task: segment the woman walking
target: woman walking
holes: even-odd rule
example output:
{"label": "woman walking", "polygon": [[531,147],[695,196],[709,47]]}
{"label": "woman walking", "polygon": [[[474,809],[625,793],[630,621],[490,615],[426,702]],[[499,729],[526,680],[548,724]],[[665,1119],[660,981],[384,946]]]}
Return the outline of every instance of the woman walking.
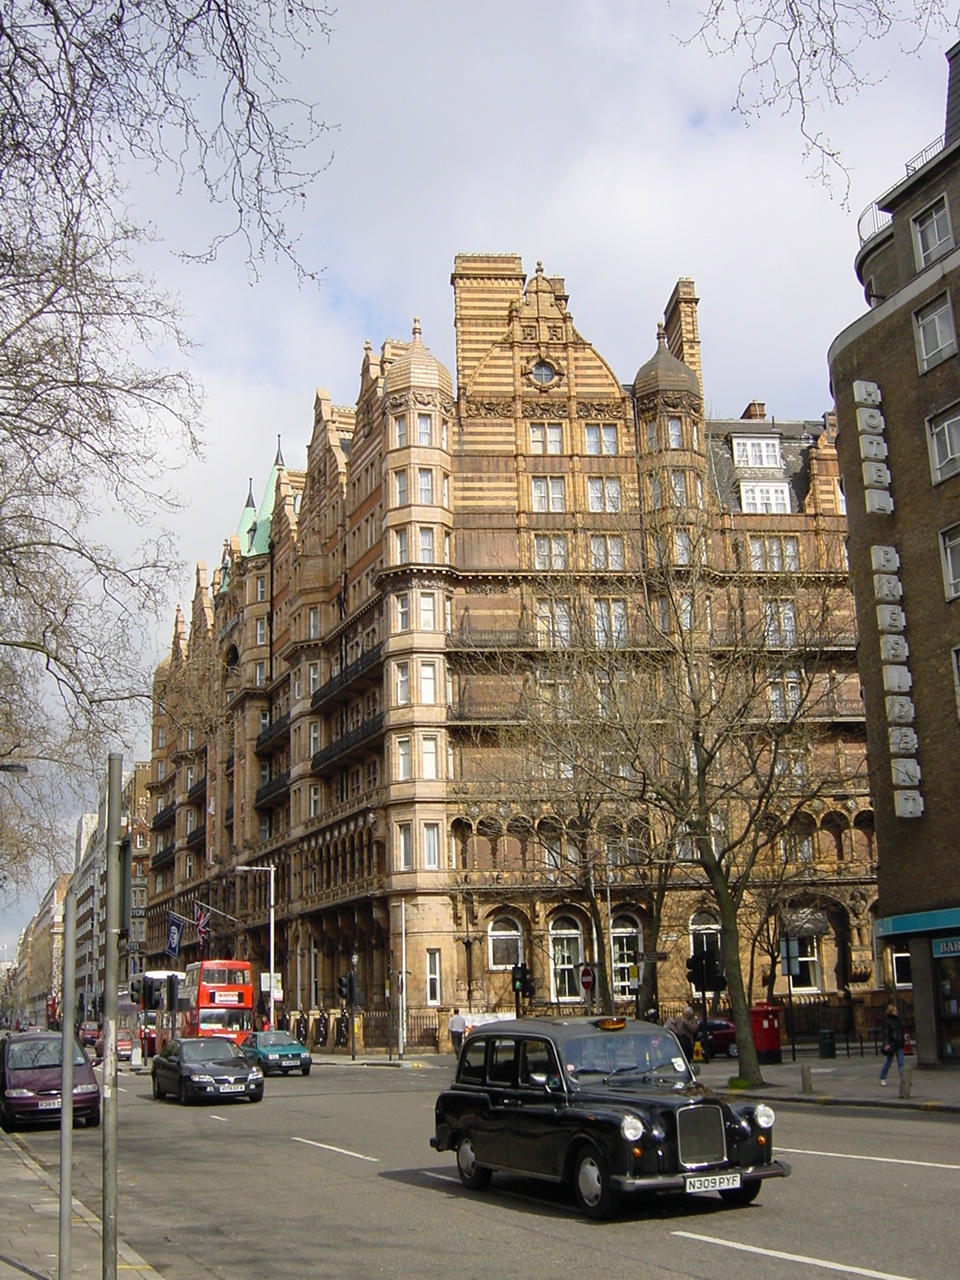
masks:
{"label": "woman walking", "polygon": [[895,1056],[896,1058],[901,1079],[903,1074],[905,1035],[903,1025],[898,1012],[896,1003],[892,1000],[887,1006],[883,1032],[883,1051],[886,1056],[886,1060],[880,1072],[880,1086],[886,1086],[886,1077]]}

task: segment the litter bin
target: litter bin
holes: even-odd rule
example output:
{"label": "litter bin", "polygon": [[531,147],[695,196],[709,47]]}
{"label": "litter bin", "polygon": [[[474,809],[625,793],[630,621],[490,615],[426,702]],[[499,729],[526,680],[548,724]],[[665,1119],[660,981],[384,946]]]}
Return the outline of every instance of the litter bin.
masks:
{"label": "litter bin", "polygon": [[758,1061],[762,1064],[778,1064],[782,1062],[780,1011],[780,1007],[762,1002],[750,1008],[752,1034],[757,1053]]}
{"label": "litter bin", "polygon": [[820,1029],[819,1034],[819,1055],[820,1059],[836,1059],[836,1038],[834,1030],[824,1029]]}

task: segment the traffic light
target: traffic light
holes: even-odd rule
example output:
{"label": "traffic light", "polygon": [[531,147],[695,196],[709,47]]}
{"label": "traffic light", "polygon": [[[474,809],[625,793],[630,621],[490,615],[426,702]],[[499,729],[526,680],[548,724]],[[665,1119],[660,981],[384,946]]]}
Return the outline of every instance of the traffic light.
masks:
{"label": "traffic light", "polygon": [[712,952],[708,952],[703,954],[704,967],[702,988],[706,991],[719,992],[726,988],[726,980],[722,972],[719,956]]}
{"label": "traffic light", "polygon": [[686,965],[688,981],[693,988],[700,990],[704,989],[705,963],[705,956],[703,952],[696,952],[687,958]]}
{"label": "traffic light", "polygon": [[347,973],[339,976],[337,981],[338,989],[338,994],[342,1003],[351,1003],[351,975]]}
{"label": "traffic light", "polygon": [[523,990],[523,974],[525,969],[525,965],[515,964],[512,967],[512,979],[511,986],[514,993],[520,994]]}
{"label": "traffic light", "polygon": [[522,972],[521,976],[522,980],[522,994],[526,1000],[532,999],[535,994],[535,985],[529,969],[526,964],[522,964],[521,967]]}

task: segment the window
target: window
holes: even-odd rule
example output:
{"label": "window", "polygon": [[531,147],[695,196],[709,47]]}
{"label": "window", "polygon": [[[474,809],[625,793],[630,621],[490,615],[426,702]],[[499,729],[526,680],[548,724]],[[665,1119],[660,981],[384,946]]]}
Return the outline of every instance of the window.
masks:
{"label": "window", "polygon": [[311,721],[309,727],[309,748],[311,756],[320,750],[320,725],[318,721]]}
{"label": "window", "polygon": [[159,726],[157,732],[157,746],[159,750],[165,748],[166,738],[165,726]]}
{"label": "window", "polygon": [[674,506],[682,508],[686,506],[687,500],[685,472],[678,470],[673,470],[670,474],[672,500]]}
{"label": "window", "polygon": [[441,447],[444,451],[448,449],[448,433],[449,425],[446,419],[441,421]]}
{"label": "window", "polygon": [[419,531],[419,562],[422,564],[430,564],[434,562],[434,530],[429,527],[421,527]]}
{"label": "window", "polygon": [[660,479],[651,475],[650,480],[651,505],[653,509],[660,509],[662,505],[662,495]]}
{"label": "window", "polygon": [[256,585],[255,589],[257,602],[264,602],[266,599],[266,579],[265,575],[259,575],[256,579]]}
{"label": "window", "polygon": [[425,592],[420,594],[420,629],[424,631],[433,631],[435,627],[436,598],[433,592]]}
{"label": "window", "polygon": [[444,473],[442,480],[442,505],[449,510],[450,504],[450,477]]}
{"label": "window", "polygon": [[746,467],[758,469],[778,469],[782,467],[779,439],[775,437],[734,437],[733,443],[735,463],[737,467]]}
{"label": "window", "polygon": [[427,468],[420,468],[418,471],[418,500],[421,505],[431,505],[433,502],[433,474],[431,469]]}
{"label": "window", "polygon": [[786,647],[794,645],[797,639],[795,605],[789,600],[764,601],[764,633],[766,644],[772,647]]}
{"label": "window", "polygon": [[530,453],[540,455],[547,454],[558,455],[562,454],[562,424],[530,424]]}
{"label": "window", "polygon": [[936,483],[957,473],[960,468],[960,408],[954,408],[927,422],[927,429],[933,482]]}
{"label": "window", "polygon": [[913,226],[917,264],[918,270],[922,269],[952,248],[953,240],[945,196],[941,196],[935,203],[913,219]]}
{"label": "window", "polygon": [[821,987],[818,937],[807,934],[796,939],[798,946],[798,961],[799,971],[798,975],[790,977],[790,984],[793,991],[819,991]]}
{"label": "window", "polygon": [[509,968],[522,962],[523,954],[523,940],[520,925],[510,917],[497,917],[488,925],[488,968],[492,970]]}
{"label": "window", "polygon": [[413,870],[412,840],[412,828],[409,822],[397,823],[397,869],[403,871]]}
{"label": "window", "polygon": [[956,345],[953,317],[948,296],[944,294],[913,314],[920,372],[925,372],[955,353]]}
{"label": "window", "polygon": [[621,505],[621,488],[619,478],[588,477],[588,504],[590,512],[619,512]]}
{"label": "window", "polygon": [[795,717],[799,709],[802,695],[799,674],[796,670],[789,670],[772,677],[768,685],[768,694],[771,719],[782,721]]}
{"label": "window", "polygon": [[646,444],[647,450],[652,452],[657,450],[658,446],[658,424],[654,421],[646,423]]}
{"label": "window", "polygon": [[409,663],[405,662],[398,662],[396,666],[396,697],[397,705],[407,705],[410,701]]}
{"label": "window", "polygon": [[592,535],[590,544],[591,548],[591,568],[597,570],[619,570],[624,568],[624,546],[622,537],[615,535],[608,536],[600,535]]}
{"label": "window", "polygon": [[553,998],[558,1001],[577,1001],[582,998],[579,980],[579,973],[583,954],[582,931],[574,918],[567,916],[560,916],[551,923],[549,935]]}
{"label": "window", "polygon": [[439,870],[440,827],[438,823],[428,822],[423,825],[424,855],[424,868],[428,870]]}
{"label": "window", "polygon": [[691,538],[688,530],[678,529],[675,533],[675,544],[676,564],[685,566],[691,564]]}
{"label": "window", "polygon": [[155,894],[160,894],[163,889],[163,878],[162,874],[158,873],[155,878]]}
{"label": "window", "polygon": [[568,647],[570,642],[571,628],[570,607],[568,601],[538,601],[536,607],[538,642],[541,647]]}
{"label": "window", "polygon": [[563,477],[532,477],[531,482],[532,490],[533,510],[540,512],[563,512],[565,508],[565,490]]}
{"label": "window", "polygon": [[790,509],[788,486],[784,484],[761,485],[741,484],[741,506],[744,513],[750,514],[775,512],[779,514],[787,514]]}
{"label": "window", "polygon": [[566,537],[562,535],[536,535],[534,539],[534,555],[535,569],[544,570],[550,569],[561,570],[566,568]]}
{"label": "window", "polygon": [[894,984],[896,988],[912,988],[912,977],[911,960],[909,951],[899,951],[893,950],[891,956]]}
{"label": "window", "polygon": [[423,446],[430,446],[432,443],[432,430],[431,415],[424,413],[418,413],[418,445]]}
{"label": "window", "polygon": [[628,916],[619,916],[614,918],[612,929],[613,969],[613,984],[615,997],[628,998],[631,993],[630,967],[639,966],[639,957],[643,949],[643,938],[642,929],[638,921]]}
{"label": "window", "polygon": [[411,758],[411,741],[409,736],[397,738],[397,780],[408,780],[412,777]]}
{"label": "window", "polygon": [[623,646],[626,641],[626,605],[625,600],[594,600],[595,641],[598,647],[606,648]]}
{"label": "window", "polygon": [[940,536],[943,572],[946,595],[949,600],[960,596],[960,525],[956,525],[942,532]]}
{"label": "window", "polygon": [[396,562],[399,564],[405,564],[408,560],[408,532],[406,529],[396,530]]}
{"label": "window", "polygon": [[266,618],[258,618],[256,621],[256,639],[255,643],[259,646],[265,645],[267,641],[267,622]]}
{"label": "window", "polygon": [[321,812],[321,787],[317,784],[311,784],[309,794],[309,817],[314,818],[319,817]]}
{"label": "window", "polygon": [[682,423],[680,418],[672,417],[668,420],[668,425],[669,445],[670,449],[675,450],[682,448]]}
{"label": "window", "polygon": [[263,661],[255,663],[255,685],[258,687],[265,687],[266,683],[266,665]]}
{"label": "window", "polygon": [[433,661],[421,663],[421,703],[428,705],[436,704],[436,665]]}
{"label": "window", "polygon": [[438,776],[438,740],[435,735],[424,736],[422,743],[422,764],[423,768],[422,775],[425,780],[436,780]]}
{"label": "window", "polygon": [[311,696],[320,688],[320,669],[318,663],[311,663],[308,667],[308,691]]}
{"label": "window", "polygon": [[403,593],[397,597],[397,628],[400,633],[409,630],[410,626],[410,602],[408,593]]}
{"label": "window", "polygon": [[394,472],[394,477],[396,497],[396,505],[401,506],[406,505],[408,500],[407,479],[407,473],[404,469]]}
{"label": "window", "polygon": [[435,949],[428,949],[426,953],[426,997],[428,1006],[437,1006],[441,1003],[440,962],[440,951]]}
{"label": "window", "polygon": [[617,440],[617,429],[615,425],[586,424],[585,433],[586,454],[591,456],[608,455],[614,455],[618,453]]}
{"label": "window", "polygon": [[394,418],[394,424],[395,442],[397,448],[405,448],[407,444],[407,421],[405,415]]}

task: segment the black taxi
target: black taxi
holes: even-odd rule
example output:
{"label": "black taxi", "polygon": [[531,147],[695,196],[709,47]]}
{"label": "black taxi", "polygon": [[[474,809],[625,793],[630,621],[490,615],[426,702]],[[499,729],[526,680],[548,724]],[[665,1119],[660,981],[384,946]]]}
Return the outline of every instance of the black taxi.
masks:
{"label": "black taxi", "polygon": [[572,1184],[582,1212],[601,1219],[617,1211],[624,1193],[679,1192],[694,1194],[716,1191],[730,1205],[747,1205],[757,1197],[763,1179],[789,1175],[789,1164],[773,1159],[773,1109],[755,1099],[731,1106],[699,1084],[674,1034],[655,1024],[614,1018],[551,1018],[504,1021],[479,1026],[463,1043],[454,1084],[439,1095],[435,1109],[435,1135],[429,1142],[438,1151],[456,1151],[459,1176],[468,1189],[483,1189],[497,1170]]}

